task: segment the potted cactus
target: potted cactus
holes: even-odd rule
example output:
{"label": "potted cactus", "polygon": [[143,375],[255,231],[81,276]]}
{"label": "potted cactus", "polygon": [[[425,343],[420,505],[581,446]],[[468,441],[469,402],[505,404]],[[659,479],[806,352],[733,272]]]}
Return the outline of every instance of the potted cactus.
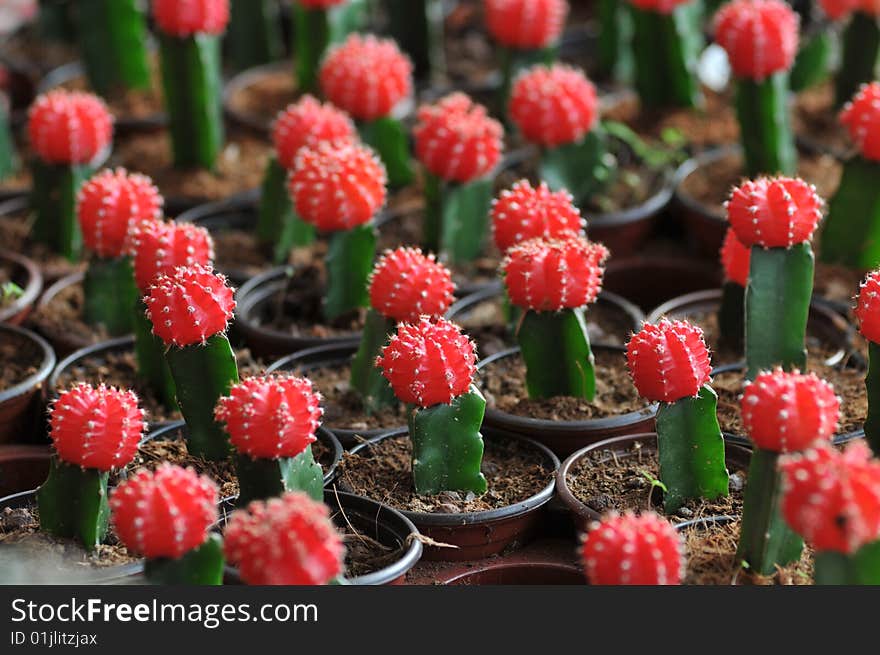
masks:
{"label": "potted cactus", "polygon": [[866,439],[874,453],[880,456],[880,400],[877,395],[880,391],[880,343],[880,270],[869,274],[861,285],[858,293],[856,307],[854,312],[859,324],[859,332],[868,343],[868,367],[865,382],[868,405],[868,412],[864,427]]}
{"label": "potted cactus", "polygon": [[39,488],[37,494],[41,530],[58,537],[74,539],[90,550],[102,542],[107,532],[110,509],[108,503],[108,482],[110,471],[125,467],[133,458],[144,432],[144,413],[138,406],[138,399],[135,393],[101,385],[96,387],[81,383],[61,393],[49,412],[50,435],[55,452],[47,479]]}
{"label": "potted cactus", "polygon": [[345,549],[341,538],[330,519],[328,507],[301,492],[289,492],[278,498],[253,502],[245,509],[236,510],[230,517],[224,535],[224,550],[227,560],[238,567],[240,579],[248,585],[323,585],[335,580],[342,574]]}
{"label": "potted cactus", "polygon": [[781,0],[735,0],[721,7],[715,17],[715,40],[726,50],[736,81],[736,110],[741,129],[741,138],[745,159],[745,169],[748,176],[753,177],[763,174],[778,174],[793,175],[797,168],[797,153],[790,124],[789,95],[789,72],[794,62],[798,47],[798,17],[787,3]]}
{"label": "potted cactus", "polygon": [[419,108],[417,123],[413,131],[416,155],[426,171],[425,184],[426,203],[423,244],[427,250],[439,253],[441,258],[455,264],[465,264],[474,260],[482,250],[492,195],[493,176],[503,148],[503,129],[500,123],[489,117],[484,107],[473,102],[465,94],[456,92],[433,104]]}
{"label": "potted cactus", "polygon": [[220,537],[209,530],[218,520],[218,487],[208,476],[198,474],[191,468],[184,468],[163,462],[153,471],[142,469],[123,482],[113,491],[110,501],[112,523],[119,538],[129,551],[145,557],[144,574],[149,583],[167,585],[183,584],[192,585],[218,585],[222,583],[223,567],[223,549]]}
{"label": "potted cactus", "polygon": [[319,426],[323,411],[320,406],[321,396],[312,390],[312,384],[308,379],[289,376],[272,375],[246,378],[230,388],[229,394],[219,399],[214,411],[215,420],[224,425],[234,452],[233,459],[239,486],[238,506],[243,507],[254,501],[280,496],[289,491],[302,491],[318,502],[323,499],[323,474],[321,466],[314,459],[311,446],[316,440],[315,433]]}
{"label": "potted cactus", "polygon": [[820,255],[821,262],[840,264],[853,269],[870,269],[880,264],[880,191],[875,183],[880,167],[880,83],[872,82],[861,87],[840,113],[840,121],[847,129],[851,139],[857,146],[857,153],[846,162],[839,188],[829,203],[828,217],[823,228]]}
{"label": "potted cactus", "polygon": [[320,86],[324,97],[354,118],[362,140],[378,152],[388,172],[389,183],[393,187],[403,187],[413,180],[407,133],[399,119],[413,93],[412,64],[400,51],[395,42],[370,35],[362,36],[354,33],[343,43],[331,49],[326,56],[320,70]]}
{"label": "potted cactus", "polygon": [[777,565],[784,566],[799,559],[803,543],[786,525],[779,510],[782,499],[782,479],[779,468],[780,455],[804,451],[818,444],[829,443],[837,427],[840,402],[831,385],[812,374],[790,373],[777,369],[770,372],[763,372],[745,386],[740,403],[743,424],[754,445],[745,492],[742,524],[737,559],[746,563],[749,570],[761,575],[768,575],[774,572]]}
{"label": "potted cactus", "polygon": [[835,21],[846,22],[842,37],[842,48],[839,67],[835,75],[834,89],[836,107],[841,107],[851,99],[861,86],[877,78],[878,57],[880,59],[880,26],[878,26],[878,8],[876,3],[869,0],[820,0],[820,5],[829,18]]}
{"label": "potted cactus", "polygon": [[82,241],[75,215],[76,199],[80,186],[91,176],[96,165],[109,154],[113,130],[113,120],[103,102],[94,95],[76,92],[52,91],[37,98],[29,110],[28,135],[33,156],[31,167],[33,182],[31,202],[34,213],[33,236],[36,241],[47,244],[53,251],[74,260],[79,257]]}
{"label": "potted cactus", "polygon": [[294,36],[297,84],[300,90],[311,93],[317,90],[321,62],[330,45],[340,43],[352,32],[361,28],[365,20],[368,9],[366,0],[294,0]]}

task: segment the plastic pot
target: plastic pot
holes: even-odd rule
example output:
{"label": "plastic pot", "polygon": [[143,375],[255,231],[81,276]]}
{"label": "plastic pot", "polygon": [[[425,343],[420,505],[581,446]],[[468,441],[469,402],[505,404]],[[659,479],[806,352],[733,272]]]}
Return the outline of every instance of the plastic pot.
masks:
{"label": "plastic pot", "polygon": [[0,445],[0,498],[32,489],[42,484],[48,475],[51,452],[48,446],[12,444],[8,445]]}
{"label": "plastic pot", "polygon": [[[538,525],[545,505],[552,499],[556,480],[552,478],[543,489],[528,499],[506,507],[486,511],[465,513],[424,513],[400,510],[417,528],[420,533],[439,543],[457,546],[453,548],[425,545],[423,559],[433,561],[460,561],[477,559],[497,554],[509,548],[521,545],[531,537]],[[482,433],[485,440],[513,439],[533,447],[541,456],[551,471],[557,471],[560,461],[548,448],[533,440],[522,436],[484,426]],[[380,435],[354,448],[352,454],[368,455],[371,450],[387,439],[407,438],[407,429],[403,428]],[[341,475],[336,482],[340,488],[346,489],[345,478]]]}
{"label": "plastic pot", "polygon": [[[591,454],[606,450],[613,451],[616,461],[625,460],[633,456],[630,448],[638,442],[645,448],[657,451],[657,436],[655,432],[646,433],[610,438],[585,447],[571,454],[561,465],[556,474],[558,497],[570,512],[576,528],[582,532],[586,532],[592,522],[601,520],[601,514],[581,502],[573,493],[567,484],[567,475],[577,462]],[[737,444],[725,443],[727,469],[737,468],[746,469],[749,465],[751,454],[749,450]]]}
{"label": "plastic pot", "polygon": [[696,244],[699,250],[704,256],[717,259],[728,226],[725,214],[706,206],[684,191],[684,182],[699,169],[741,152],[740,146],[728,146],[707,151],[683,163],[679,168],[675,176],[676,184],[673,199],[674,210],[681,216],[689,236]]}
{"label": "plastic pot", "polygon": [[459,585],[464,586],[481,585],[586,585],[586,580],[582,571],[576,565],[550,561],[500,562],[476,565],[465,572],[458,572],[442,583],[446,585]]}
{"label": "plastic pot", "polygon": [[38,266],[30,259],[20,254],[8,250],[0,249],[0,264],[12,269],[11,281],[19,286],[23,292],[18,298],[4,307],[0,308],[0,323],[19,325],[28,317],[43,287],[43,277]]}
{"label": "plastic pot", "polygon": [[223,90],[222,99],[224,112],[229,119],[240,125],[267,135],[271,132],[272,120],[268,120],[261,114],[237,109],[233,102],[235,96],[262,80],[283,71],[292,81],[294,66],[289,60],[271,63],[247,69],[231,77],[226,83]]}
{"label": "plastic pot", "polygon": [[[484,425],[532,438],[552,450],[556,454],[564,457],[579,449],[610,437],[643,433],[654,429],[657,404],[650,404],[640,410],[615,416],[575,421],[560,421],[519,416],[505,412],[495,408],[487,407],[484,420]],[[486,366],[493,362],[520,354],[518,347],[503,351],[481,361],[477,367],[479,376]],[[619,353],[622,358],[625,351],[624,347],[594,344],[592,348],[594,352],[607,351]]]}
{"label": "plastic pot", "polygon": [[[87,339],[80,335],[69,332],[56,326],[46,324],[37,317],[35,321],[36,329],[50,342],[57,353],[61,356],[66,356],[76,351],[94,345],[98,339],[97,335]],[[71,287],[83,284],[85,272],[79,271],[65,276],[55,282],[45,290],[37,305],[39,311],[45,310],[60,293]]]}
{"label": "plastic pot", "polygon": [[56,362],[55,353],[47,342],[39,336],[29,330],[10,325],[0,324],[0,341],[22,344],[18,351],[24,348],[32,348],[38,355],[33,363],[37,371],[8,388],[0,390],[0,443],[6,443],[13,440],[36,441],[32,436],[39,434],[47,380]]}
{"label": "plastic pot", "polygon": [[662,256],[635,256],[621,259],[610,259],[604,276],[603,289],[614,293],[637,305],[646,312],[671,299],[692,292],[721,286],[722,272],[717,262],[682,257]]}

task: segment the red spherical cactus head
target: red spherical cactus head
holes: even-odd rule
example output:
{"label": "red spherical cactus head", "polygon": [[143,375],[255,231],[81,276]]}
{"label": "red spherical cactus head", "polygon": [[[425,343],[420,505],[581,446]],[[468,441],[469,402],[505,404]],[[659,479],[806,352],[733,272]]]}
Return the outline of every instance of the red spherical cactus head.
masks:
{"label": "red spherical cactus head", "polygon": [[192,224],[154,221],[137,223],[131,230],[130,239],[133,245],[135,281],[141,292],[146,294],[158,275],[163,274],[171,274],[177,267],[199,265],[210,268],[214,255],[213,240],[206,229]]}
{"label": "red spherical cactus head", "polygon": [[484,177],[494,169],[500,160],[503,144],[503,129],[500,123],[490,117],[483,106],[475,103],[465,94],[456,92],[442,99],[438,103],[421,107],[418,112],[418,121],[413,131],[416,156],[429,172],[445,180],[465,183]]}
{"label": "red spherical cactus head", "polygon": [[280,113],[274,122],[272,136],[277,157],[280,165],[286,169],[293,168],[297,154],[302,147],[308,146],[313,147],[322,142],[356,141],[356,132],[353,122],[344,112],[328,103],[322,104],[310,95],[306,95],[297,102],[290,105]]}
{"label": "red spherical cactus head", "polygon": [[874,82],[862,86],[852,100],[846,104],[840,116],[840,121],[848,131],[852,140],[857,146],[862,157],[874,161],[880,161],[880,83]]}
{"label": "red spherical cactus head", "polygon": [[569,8],[567,0],[484,0],[483,4],[487,29],[491,35],[498,43],[511,48],[526,50],[540,49],[555,43],[559,38],[564,27]]}
{"label": "red spherical cactus head", "polygon": [[159,29],[166,34],[178,37],[186,37],[201,33],[208,34],[222,34],[225,30],[230,18],[229,7],[229,0],[152,0],[154,18]]}
{"label": "red spherical cactus head", "polygon": [[683,545],[680,535],[668,521],[652,512],[647,512],[638,516],[629,512],[622,515],[612,513],[599,522],[594,524],[584,538],[581,554],[587,579],[591,585],[677,585],[681,583],[683,572]]}
{"label": "red spherical cactus head", "polygon": [[47,164],[81,164],[90,163],[109,148],[113,133],[113,119],[103,101],[94,94],[53,90],[38,97],[29,109],[28,134],[31,147],[38,158]]}
{"label": "red spherical cactus head", "polygon": [[357,120],[370,121],[389,116],[400,103],[413,94],[412,65],[393,40],[378,38],[372,35],[351,34],[346,41],[328,52],[319,71],[320,85],[324,96],[335,105],[343,109]]}
{"label": "red spherical cactus head", "polygon": [[164,462],[153,471],[141,469],[117,487],[110,498],[113,525],[119,538],[129,550],[150,559],[164,558],[177,559],[203,544],[207,540],[210,528],[218,520],[218,487],[209,477],[197,474],[192,468],[184,468]]}
{"label": "red spherical cactus head", "polygon": [[417,322],[420,316],[442,316],[453,302],[455,288],[450,270],[431,255],[425,255],[419,248],[402,247],[385,252],[374,267],[369,286],[371,307],[387,318],[402,322]]}
{"label": "red spherical cactus head", "polygon": [[372,150],[364,146],[352,143],[322,144],[315,148],[303,147],[297,155],[295,166],[289,177],[288,190],[297,212],[302,219],[324,232],[345,231],[369,222],[385,203],[387,178],[385,167]]}
{"label": "red spherical cactus head", "polygon": [[134,392],[101,385],[95,387],[82,382],[61,393],[50,409],[50,436],[58,458],[66,463],[84,468],[105,471],[126,466],[134,456],[145,429],[144,414],[138,405],[138,398]]}
{"label": "red spherical cactus head", "polygon": [[709,352],[704,340],[702,329],[685,321],[670,321],[665,319],[656,324],[646,323],[640,331],[632,337],[627,346],[627,363],[633,381],[640,395],[649,401],[671,403],[686,397],[696,397],[703,385],[709,381],[711,368]]}
{"label": "red spherical cactus head", "polygon": [[880,461],[872,459],[869,447],[862,440],[850,444],[843,453],[827,445],[784,458],[780,464],[783,480],[782,513],[787,523],[817,551],[832,551],[847,554],[853,553],[863,546],[880,539]]}
{"label": "red spherical cactus head", "polygon": [[503,252],[520,243],[535,238],[553,239],[579,233],[585,228],[586,224],[569,193],[565,190],[554,192],[543,182],[533,188],[528,180],[520,180],[509,189],[503,191],[493,202],[491,213],[493,235],[496,246]]}
{"label": "red spherical cactus head", "polygon": [[766,450],[785,453],[805,450],[820,442],[830,440],[838,425],[840,401],[831,385],[814,374],[790,373],[777,369],[771,372],[763,372],[746,385],[741,400],[741,413],[746,432],[757,447]]}
{"label": "red spherical cactus head", "polygon": [[840,20],[859,8],[860,0],[819,0],[819,4],[824,12],[830,19],[835,21]]}
{"label": "red spherical cactus head", "polygon": [[724,273],[724,279],[743,287],[747,286],[750,268],[750,249],[740,242],[732,228],[728,228],[720,252],[720,257]]}
{"label": "red spherical cactus head", "polygon": [[535,66],[517,77],[512,88],[508,113],[527,141],[547,147],[554,147],[579,141],[594,127],[599,115],[599,104],[595,87],[585,76],[582,71],[560,64],[551,67]]}
{"label": "red spherical cactus head", "polygon": [[604,272],[604,264],[610,254],[603,245],[591,242],[579,235],[568,233],[552,239],[535,238],[521,243],[509,249],[502,264],[505,284],[511,303],[521,308],[540,312],[579,308],[594,302],[601,289]]}
{"label": "red spherical cactus head", "polygon": [[733,72],[739,77],[760,81],[780,71],[787,71],[792,67],[798,48],[799,17],[784,0],[735,0],[719,8],[715,18],[715,41],[726,50]]}
{"label": "red spherical cactus head", "polygon": [[189,267],[178,267],[170,273],[157,276],[144,299],[147,308],[146,313],[153,326],[153,333],[160,337],[165,344],[183,347],[204,342],[213,335],[225,332],[228,322],[232,317],[235,305],[232,288],[227,285],[226,278],[209,268],[197,264]]}
{"label": "red spherical cactus head", "polygon": [[880,0],[858,0],[856,10],[860,11],[870,16],[876,17],[880,16]]}
{"label": "red spherical cactus head", "polygon": [[859,324],[859,330],[863,337],[872,343],[880,343],[880,269],[869,274],[861,284],[854,312]]}
{"label": "red spherical cactus head", "polygon": [[462,333],[460,327],[442,318],[432,320],[422,316],[417,322],[400,324],[376,362],[391,386],[397,398],[402,402],[423,407],[450,403],[453,399],[466,393],[471,385],[476,369],[476,356],[474,343]]}
{"label": "red spherical cactus head", "polygon": [[817,193],[815,187],[797,178],[762,178],[745,182],[738,187],[734,188],[726,205],[728,220],[740,242],[746,247],[759,246],[766,248],[778,247],[787,248],[810,240],[822,216],[824,202]]}
{"label": "red spherical cactus head", "polygon": [[663,14],[671,14],[678,6],[686,4],[694,0],[629,0],[630,4],[639,9]]}
{"label": "red spherical cactus head", "polygon": [[301,453],[316,440],[315,434],[320,424],[323,411],[320,406],[321,396],[307,379],[286,375],[268,375],[247,378],[231,387],[229,395],[220,398],[215,409],[215,419],[224,424],[232,445],[238,452],[254,459],[272,459],[294,457]]}
{"label": "red spherical cactus head", "polygon": [[157,221],[161,216],[163,199],[150,178],[120,168],[115,170],[105,170],[93,177],[80,188],[77,200],[77,215],[85,245],[98,256],[104,258],[117,258],[130,253],[132,245],[128,238],[131,228],[143,222]]}
{"label": "red spherical cactus head", "polygon": [[342,573],[344,553],[342,538],[331,522],[327,506],[310,498],[303,492],[290,492],[279,498],[252,502],[246,509],[233,512],[224,534],[224,549],[227,560],[238,567],[241,579],[249,585],[323,585]]}

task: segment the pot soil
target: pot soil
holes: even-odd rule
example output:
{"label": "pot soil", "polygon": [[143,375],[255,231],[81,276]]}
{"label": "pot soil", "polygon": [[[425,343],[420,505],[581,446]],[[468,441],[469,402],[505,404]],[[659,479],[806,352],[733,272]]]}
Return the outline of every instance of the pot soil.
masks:
{"label": "pot soil", "polygon": [[40,418],[42,414],[45,384],[56,362],[55,354],[47,342],[31,331],[10,325],[0,324],[0,443],[37,441],[37,435],[42,435]]}
{"label": "pot soil", "polygon": [[102,325],[95,326],[87,324],[83,318],[85,298],[83,284],[84,272],[77,272],[60,279],[50,286],[42,296],[32,318],[32,322],[38,331],[49,340],[59,355],[66,356],[73,352],[108,339],[109,335]]}
{"label": "pot soil", "polygon": [[224,110],[229,117],[238,124],[265,134],[269,134],[273,123],[278,114],[297,99],[298,95],[294,72],[295,67],[292,61],[282,61],[260,66],[243,71],[230,79],[224,88],[223,99]]}
{"label": "pot soil", "polygon": [[414,523],[421,533],[436,542],[425,547],[424,558],[428,560],[459,561],[489,556],[520,545],[531,535],[540,517],[540,509],[552,498],[554,486],[553,476],[559,461],[548,449],[529,439],[489,428],[483,428],[485,449],[482,470],[488,481],[488,491],[481,496],[451,492],[430,496],[418,495],[413,490],[411,467],[412,452],[406,429],[390,432],[359,446],[344,456],[339,467],[338,486],[357,495],[372,498],[399,510]]}
{"label": "pot soil", "polygon": [[43,277],[36,263],[24,256],[12,251],[0,249],[0,289],[7,284],[13,284],[21,290],[20,295],[11,295],[7,297],[0,290],[0,323],[19,325],[28,317],[43,287]]}
{"label": "pot soil", "polygon": [[834,85],[831,79],[823,83],[809,88],[797,95],[793,115],[793,126],[800,146],[812,153],[830,155],[841,160],[846,159],[854,147],[845,128],[839,122],[839,112],[834,106]]}

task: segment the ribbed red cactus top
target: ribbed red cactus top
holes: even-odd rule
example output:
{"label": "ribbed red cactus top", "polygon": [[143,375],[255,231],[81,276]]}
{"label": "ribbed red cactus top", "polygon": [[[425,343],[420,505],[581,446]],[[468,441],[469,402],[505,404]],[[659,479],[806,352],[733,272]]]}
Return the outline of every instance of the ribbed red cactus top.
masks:
{"label": "ribbed red cactus top", "polygon": [[515,245],[533,238],[557,238],[572,233],[580,233],[586,226],[586,222],[582,217],[578,208],[574,205],[572,196],[564,190],[552,192],[544,181],[534,188],[528,180],[523,179],[517,182],[509,189],[503,190],[493,202],[491,213],[493,237],[497,247],[503,252]]}
{"label": "ribbed red cactus top", "polygon": [[133,245],[135,281],[141,292],[146,294],[159,274],[170,274],[178,267],[199,264],[207,268],[211,266],[214,255],[213,239],[205,228],[187,223],[148,221],[134,225],[129,236]]}
{"label": "ribbed red cactus top", "polygon": [[498,43],[511,48],[527,50],[544,48],[556,42],[562,33],[569,9],[568,2],[564,0],[484,0],[483,4],[487,29],[491,35]]}
{"label": "ribbed red cactus top", "polygon": [[395,321],[416,322],[422,314],[433,317],[445,314],[454,299],[455,288],[450,270],[431,255],[424,255],[419,248],[401,247],[395,250],[386,251],[377,262],[372,272],[369,285],[370,305],[382,315]]}
{"label": "ribbed red cactus top", "polygon": [[220,34],[224,32],[229,21],[229,0],[153,0],[153,14],[158,28],[164,33],[178,37],[187,37],[197,33]]}
{"label": "ribbed red cactus top", "polygon": [[49,164],[83,164],[91,162],[110,146],[113,133],[113,119],[103,101],[91,93],[54,90],[39,96],[30,107],[28,117],[28,135],[31,147],[38,158]]}
{"label": "ribbed red cactus top", "polygon": [[679,6],[694,1],[692,0],[628,0],[632,5],[642,10],[651,11],[662,14],[670,14]]}
{"label": "ribbed red cactus top", "polygon": [[735,231],[731,228],[727,229],[720,253],[725,280],[733,282],[743,287],[747,286],[750,267],[750,249],[742,244],[737,237]]}
{"label": "ribbed red cactus top", "polygon": [[863,85],[851,101],[847,103],[840,115],[840,121],[847,129],[853,142],[857,145],[863,158],[875,161],[880,161],[880,83],[873,82],[869,84]]}
{"label": "ribbed red cactus top", "polygon": [[278,160],[282,167],[290,169],[294,166],[296,155],[303,146],[313,147],[323,142],[353,141],[357,139],[355,127],[350,118],[341,110],[328,103],[321,103],[310,95],[305,95],[298,101],[289,105],[280,113],[274,122],[272,136]]}
{"label": "ribbed red cactus top", "polygon": [[789,70],[793,64],[798,48],[799,17],[784,0],[735,0],[722,6],[715,15],[715,41],[726,50],[734,73],[738,76],[754,80],[761,81],[777,72]]}

